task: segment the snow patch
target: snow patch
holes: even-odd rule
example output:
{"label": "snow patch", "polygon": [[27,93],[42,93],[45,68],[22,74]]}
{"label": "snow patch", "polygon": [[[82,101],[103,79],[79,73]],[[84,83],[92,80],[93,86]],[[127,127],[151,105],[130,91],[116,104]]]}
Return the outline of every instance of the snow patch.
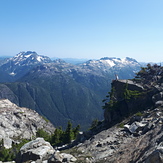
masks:
{"label": "snow patch", "polygon": [[122,60],[120,59],[114,58],[116,59],[112,59],[116,62],[122,62]]}
{"label": "snow patch", "polygon": [[129,62],[125,59],[127,58],[120,59],[122,60],[122,63],[127,63]]}
{"label": "snow patch", "polygon": [[9,74],[9,75],[14,76],[17,74],[13,72],[12,72],[10,73]]}
{"label": "snow patch", "polygon": [[41,56],[37,56],[37,59],[40,63],[42,61],[42,57]]}
{"label": "snow patch", "polygon": [[112,67],[116,65],[112,60],[105,60],[106,64],[107,63]]}
{"label": "snow patch", "polygon": [[33,54],[28,54],[30,55],[25,55],[25,58],[27,58],[31,56]]}

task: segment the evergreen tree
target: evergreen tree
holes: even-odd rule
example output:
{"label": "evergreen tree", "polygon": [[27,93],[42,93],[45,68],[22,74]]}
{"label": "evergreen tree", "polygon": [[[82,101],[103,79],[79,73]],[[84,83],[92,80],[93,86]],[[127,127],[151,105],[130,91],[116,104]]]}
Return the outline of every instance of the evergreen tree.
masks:
{"label": "evergreen tree", "polygon": [[63,143],[63,138],[64,132],[61,127],[57,128],[56,129],[53,135],[52,135],[50,143],[53,145],[59,145]]}
{"label": "evergreen tree", "polygon": [[72,124],[69,120],[67,126],[64,136],[64,143],[70,143],[71,141],[71,139],[72,141],[74,137],[74,133],[72,128]]}
{"label": "evergreen tree", "polygon": [[76,138],[79,132],[80,126],[81,125],[76,125],[78,126],[74,128],[73,130],[74,136],[74,140]]}
{"label": "evergreen tree", "polygon": [[40,137],[44,138],[45,141],[50,141],[50,136],[47,132],[42,129],[38,129],[38,131],[36,133],[36,137]]}

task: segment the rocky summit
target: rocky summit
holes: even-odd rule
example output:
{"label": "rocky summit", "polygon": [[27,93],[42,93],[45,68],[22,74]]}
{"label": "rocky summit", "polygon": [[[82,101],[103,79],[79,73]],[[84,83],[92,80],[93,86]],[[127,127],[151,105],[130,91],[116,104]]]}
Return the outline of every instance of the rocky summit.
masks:
{"label": "rocky summit", "polygon": [[1,99],[0,102],[0,140],[4,139],[3,140],[4,146],[6,148],[10,148],[12,147],[12,143],[15,142],[15,143],[20,140],[25,139],[31,140],[36,134],[37,130],[42,128],[50,134],[52,134],[55,130],[54,126],[49,122],[46,121],[45,118],[44,118],[37,113],[37,112],[27,108],[23,108],[19,107],[8,100],[6,99]]}

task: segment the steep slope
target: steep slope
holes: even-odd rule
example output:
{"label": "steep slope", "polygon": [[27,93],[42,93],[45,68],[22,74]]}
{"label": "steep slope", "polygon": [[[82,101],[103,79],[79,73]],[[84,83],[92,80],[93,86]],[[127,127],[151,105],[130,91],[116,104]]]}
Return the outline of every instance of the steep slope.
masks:
{"label": "steep slope", "polygon": [[[136,115],[108,129],[105,129],[97,134],[93,135],[88,139],[83,142],[82,141],[76,146],[66,151],[72,154],[79,160],[84,163],[84,162],[109,163],[116,163],[114,162],[123,163],[132,163],[130,162],[137,163],[162,163],[163,159],[163,150],[162,146],[163,142],[163,108],[158,108],[156,109],[142,112],[141,116],[137,114]],[[85,138],[81,135],[80,140],[82,140]],[[89,133],[85,133],[86,136]]]}

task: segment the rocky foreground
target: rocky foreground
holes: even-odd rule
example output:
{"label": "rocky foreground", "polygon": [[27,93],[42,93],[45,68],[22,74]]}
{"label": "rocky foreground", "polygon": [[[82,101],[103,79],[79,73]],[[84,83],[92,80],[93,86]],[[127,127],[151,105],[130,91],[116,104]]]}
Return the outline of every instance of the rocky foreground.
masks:
{"label": "rocky foreground", "polygon": [[[81,162],[97,162],[102,163],[100,162],[113,163],[152,163],[163,163],[163,108],[157,108],[151,111],[144,111],[142,115],[136,115],[114,126],[109,129],[106,129],[88,139],[69,150],[70,152],[74,151],[74,156],[81,160]],[[84,139],[83,134],[80,138],[81,140]]]}
{"label": "rocky foreground", "polygon": [[120,163],[163,163],[163,67],[156,65],[151,66],[149,63],[146,68],[142,68],[141,72],[138,72],[136,78],[132,80],[117,80],[112,82],[112,89],[109,95],[110,98],[108,102],[106,101],[104,108],[105,109],[104,114],[105,120],[101,124],[97,125],[95,129],[91,132],[86,132],[77,139],[81,142],[70,150],[71,153],[75,149],[74,155],[83,162],[93,162]]}
{"label": "rocky foreground", "polygon": [[16,143],[23,139],[27,139],[29,140],[36,136],[36,132],[40,129],[42,128],[50,134],[52,134],[55,130],[54,126],[44,118],[38,114],[38,113],[33,110],[26,108],[19,107],[8,100],[6,99],[1,99],[0,102],[0,140],[3,140],[5,149],[6,148],[10,148],[12,147],[12,143]]}

